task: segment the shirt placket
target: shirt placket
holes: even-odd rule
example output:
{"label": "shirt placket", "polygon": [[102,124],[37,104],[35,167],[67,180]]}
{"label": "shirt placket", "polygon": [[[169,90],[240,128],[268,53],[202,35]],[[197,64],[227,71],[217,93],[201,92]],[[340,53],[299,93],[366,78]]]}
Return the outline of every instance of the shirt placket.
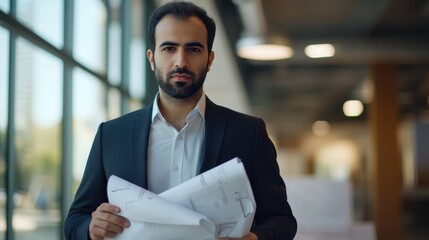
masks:
{"label": "shirt placket", "polygon": [[184,150],[185,144],[185,140],[186,128],[183,128],[177,135],[175,139],[174,144],[172,155],[171,176],[170,180],[170,184],[171,186],[175,186],[181,183],[182,179],[182,175],[183,161],[185,152]]}

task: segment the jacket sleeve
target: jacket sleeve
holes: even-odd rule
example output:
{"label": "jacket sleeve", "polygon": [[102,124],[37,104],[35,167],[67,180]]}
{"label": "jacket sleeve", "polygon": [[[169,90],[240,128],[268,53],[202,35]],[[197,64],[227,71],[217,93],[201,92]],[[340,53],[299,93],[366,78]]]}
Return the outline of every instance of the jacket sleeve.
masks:
{"label": "jacket sleeve", "polygon": [[257,205],[257,209],[254,222],[253,232],[257,235],[259,240],[284,240],[293,239],[297,230],[297,223],[287,199],[286,187],[284,182],[280,175],[279,168],[277,162],[277,155],[273,144],[269,138],[263,121],[259,119],[256,129],[256,135],[254,149],[253,170],[250,177],[255,198]]}
{"label": "jacket sleeve", "polygon": [[103,123],[99,127],[92,146],[82,180],[64,223],[64,231],[66,239],[71,240],[82,240],[89,239],[89,227],[92,212],[102,203],[108,201],[107,198],[106,188],[107,182],[106,176],[103,168],[102,149],[102,135]]}

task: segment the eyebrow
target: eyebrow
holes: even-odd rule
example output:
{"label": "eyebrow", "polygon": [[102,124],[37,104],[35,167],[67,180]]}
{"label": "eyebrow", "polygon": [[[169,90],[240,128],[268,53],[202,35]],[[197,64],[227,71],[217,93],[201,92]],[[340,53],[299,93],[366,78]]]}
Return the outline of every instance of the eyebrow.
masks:
{"label": "eyebrow", "polygon": [[[166,46],[178,46],[179,44],[175,42],[167,41],[163,42],[159,45],[159,47]],[[199,42],[190,42],[185,44],[186,47],[190,47],[195,46],[200,47],[204,49],[204,46]]]}

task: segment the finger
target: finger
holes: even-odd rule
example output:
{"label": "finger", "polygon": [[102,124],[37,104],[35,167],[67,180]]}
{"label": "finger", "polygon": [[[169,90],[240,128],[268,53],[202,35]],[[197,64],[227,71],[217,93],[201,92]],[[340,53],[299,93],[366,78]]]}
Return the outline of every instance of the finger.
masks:
{"label": "finger", "polygon": [[103,203],[96,209],[99,211],[103,212],[107,212],[116,213],[116,214],[120,212],[120,208],[115,205],[108,203]]}
{"label": "finger", "polygon": [[122,223],[121,221],[118,225],[117,221],[113,220],[94,219],[93,224],[94,227],[103,229],[109,232],[118,233],[122,232],[124,228],[121,223]]}
{"label": "finger", "polygon": [[117,235],[119,233],[112,232],[107,230],[103,228],[97,227],[99,226],[95,226],[91,228],[90,229],[90,236],[92,240],[102,240],[106,237],[113,237]]}
{"label": "finger", "polygon": [[125,218],[116,214],[111,212],[112,210],[114,211],[115,206],[106,204],[102,204],[92,213],[92,217],[89,228],[91,239],[101,240],[107,237],[113,237],[122,232],[126,228],[130,225],[129,221]]}
{"label": "finger", "polygon": [[125,218],[121,216],[108,212],[104,212],[97,210],[92,213],[92,219],[93,219],[97,226],[106,228],[110,231],[109,227],[112,228],[116,228],[116,226],[118,226],[122,228],[126,228],[130,226],[130,222]]}
{"label": "finger", "polygon": [[126,228],[130,226],[130,222],[124,217],[117,215],[120,211],[120,208],[112,204],[106,203],[102,203],[96,210],[93,214],[93,218],[97,218],[102,220],[116,224]]}
{"label": "finger", "polygon": [[99,213],[94,212],[94,216],[90,223],[89,230],[91,237],[91,239],[98,239],[102,240],[106,237],[112,237],[123,231],[125,229],[120,225],[107,221],[100,217],[101,214]]}

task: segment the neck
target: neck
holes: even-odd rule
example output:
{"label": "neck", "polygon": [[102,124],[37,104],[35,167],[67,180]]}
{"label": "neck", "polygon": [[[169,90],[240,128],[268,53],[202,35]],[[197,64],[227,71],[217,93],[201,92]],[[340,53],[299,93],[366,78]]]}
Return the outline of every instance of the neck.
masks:
{"label": "neck", "polygon": [[168,95],[161,90],[159,96],[158,105],[159,109],[165,119],[179,131],[186,125],[186,119],[188,115],[195,107],[202,95],[202,91],[199,91],[194,95],[184,99],[180,99],[174,98]]}

